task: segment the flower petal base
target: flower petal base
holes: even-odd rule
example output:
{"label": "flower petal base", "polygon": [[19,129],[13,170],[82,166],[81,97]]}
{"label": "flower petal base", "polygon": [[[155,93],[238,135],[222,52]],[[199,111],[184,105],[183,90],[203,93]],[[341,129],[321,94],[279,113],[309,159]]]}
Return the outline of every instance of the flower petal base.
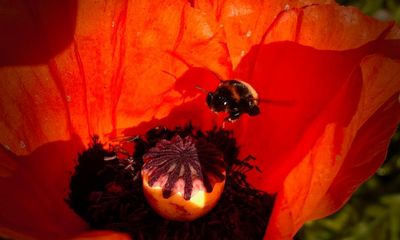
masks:
{"label": "flower petal base", "polygon": [[148,202],[156,212],[166,219],[177,221],[191,221],[200,217],[209,212],[217,203],[222,193],[224,186],[225,182],[216,183],[212,192],[208,193],[203,190],[198,192],[192,196],[189,200],[185,200],[180,194],[176,194],[168,198],[164,198],[163,193],[161,188],[157,187],[153,187],[149,186],[148,180],[148,176],[146,174],[143,179],[143,187],[144,193]]}
{"label": "flower petal base", "polygon": [[[196,130],[189,125],[172,130],[162,127],[151,129],[143,136],[136,138],[133,153],[127,158],[122,158],[111,150],[106,150],[96,139],[90,148],[81,154],[70,184],[71,191],[67,201],[73,210],[95,229],[102,229],[126,232],[135,239],[262,239],[265,231],[274,201],[274,197],[250,187],[246,180],[245,172],[250,170],[254,167],[249,163],[251,157],[241,160],[237,159],[238,149],[235,139],[230,131],[215,128],[206,132]],[[168,220],[155,213],[147,201],[145,196],[147,190],[143,191],[142,185],[147,183],[149,175],[144,176],[144,184],[140,178],[146,156],[161,140],[170,141],[178,135],[182,140],[188,137],[196,140],[198,148],[202,149],[197,156],[201,159],[210,153],[210,148],[206,144],[213,144],[218,152],[222,154],[226,169],[223,180],[209,173],[211,189],[205,184],[203,193],[213,195],[223,190],[221,197],[215,207],[203,216],[190,222],[174,221]],[[170,200],[179,195],[173,193],[167,197],[160,189],[158,199]],[[196,191],[193,187],[193,198]],[[180,201],[186,201],[182,196]],[[223,189],[220,185],[226,185]]]}

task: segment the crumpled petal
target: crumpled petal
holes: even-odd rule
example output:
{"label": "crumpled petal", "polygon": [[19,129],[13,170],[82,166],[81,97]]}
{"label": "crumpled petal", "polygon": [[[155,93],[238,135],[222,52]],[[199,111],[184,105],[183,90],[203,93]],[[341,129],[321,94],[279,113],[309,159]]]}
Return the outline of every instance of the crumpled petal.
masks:
{"label": "crumpled petal", "polygon": [[[0,199],[2,225],[42,239],[67,236],[86,227],[63,201],[68,191],[69,178],[78,153],[86,147],[93,135],[117,135],[119,130],[138,125],[144,122],[165,117],[176,106],[191,100],[196,96],[175,88],[176,79],[190,68],[196,67],[223,73],[231,69],[226,62],[226,49],[217,31],[219,27],[200,12],[191,8],[188,3],[172,1],[154,2],[136,1],[134,5],[127,1],[80,1],[71,13],[73,18],[77,17],[73,40],[62,49],[55,49],[56,55],[42,55],[36,59],[36,52],[30,49],[26,55],[18,53],[13,61],[1,57],[0,102],[0,141],[3,146],[2,152],[0,187],[8,195]],[[27,3],[10,2],[1,6],[12,12],[16,9],[46,12],[46,3],[34,5]],[[25,27],[29,33],[40,27],[39,22]],[[5,39],[10,48],[17,48],[19,43]],[[55,28],[46,28],[46,35],[58,34]],[[21,64],[29,63],[29,65],[14,66],[16,60]],[[45,41],[51,45],[54,39],[51,37]],[[196,82],[192,82],[188,87],[195,89]],[[17,21],[20,16],[16,15],[13,20]],[[46,21],[57,21],[51,18]],[[28,47],[38,47],[34,44]]]}
{"label": "crumpled petal", "polygon": [[[329,4],[335,2],[332,0],[299,0],[295,1],[291,0],[260,1],[242,0],[234,0],[230,1],[224,1],[218,5],[218,4],[207,6],[206,1],[198,1],[198,5],[204,9],[214,10],[217,21],[219,21],[224,30],[226,37],[227,47],[229,50],[229,54],[234,70],[240,62],[242,57],[244,57],[251,49],[254,45],[262,43],[266,34],[269,34],[271,27],[275,27],[276,21],[282,13],[293,8],[300,8],[313,5],[314,4]],[[285,32],[286,28],[283,31],[279,30],[281,32]]]}
{"label": "crumpled petal", "polygon": [[[127,2],[118,1],[112,2],[88,1],[78,3],[76,30],[72,43],[55,57],[48,60],[47,64],[16,67],[3,67],[0,87],[3,93],[0,97],[1,108],[0,114],[4,120],[0,122],[0,141],[4,146],[17,154],[28,154],[41,145],[52,141],[69,139],[71,135],[78,134],[86,145],[92,135],[116,134],[118,130],[137,125],[142,122],[163,118],[176,106],[192,99],[182,97],[182,93],[174,89],[175,80],[191,67],[202,67],[227,75],[231,65],[226,64],[227,51],[222,41],[218,25],[198,10],[192,9],[188,3],[172,1],[157,2],[139,1],[134,6]],[[190,88],[195,89],[196,83],[192,83]]]}
{"label": "crumpled petal", "polygon": [[[400,119],[399,93],[400,85],[400,65],[398,61],[391,60],[378,55],[373,55],[364,59],[361,65],[362,66],[365,83],[359,104],[359,109],[353,118],[353,120],[345,130],[345,134],[349,139],[344,139],[344,149],[348,149],[347,156],[329,188],[319,203],[317,209],[310,214],[312,218],[319,218],[331,213],[344,204],[354,190],[363,182],[374,173],[384,160],[390,139]],[[353,140],[351,146],[349,138]]]}

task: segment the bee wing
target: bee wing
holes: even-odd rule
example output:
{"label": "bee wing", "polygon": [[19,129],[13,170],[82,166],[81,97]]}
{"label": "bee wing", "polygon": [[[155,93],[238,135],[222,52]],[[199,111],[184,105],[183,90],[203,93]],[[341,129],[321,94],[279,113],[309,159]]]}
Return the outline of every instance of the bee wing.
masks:
{"label": "bee wing", "polygon": [[272,104],[282,106],[291,106],[295,104],[295,101],[293,100],[287,100],[271,99],[267,99],[261,98],[256,100],[260,103],[268,104]]}
{"label": "bee wing", "polygon": [[208,91],[207,91],[203,88],[198,85],[197,85],[194,87],[206,94],[208,94]]}

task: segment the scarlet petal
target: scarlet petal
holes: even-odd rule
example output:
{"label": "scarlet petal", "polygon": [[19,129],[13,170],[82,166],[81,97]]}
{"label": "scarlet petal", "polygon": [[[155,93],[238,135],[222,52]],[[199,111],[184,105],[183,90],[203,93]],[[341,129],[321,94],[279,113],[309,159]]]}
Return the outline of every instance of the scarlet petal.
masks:
{"label": "scarlet petal", "polygon": [[[132,6],[126,2],[79,1],[76,28],[73,42],[60,53],[44,65],[24,67],[6,67],[1,70],[2,80],[0,84],[2,91],[0,98],[2,105],[0,115],[4,120],[0,125],[0,142],[7,146],[13,152],[19,154],[27,154],[43,144],[53,141],[69,139],[71,135],[78,134],[86,145],[92,135],[118,134],[119,130],[138,125],[143,122],[166,117],[173,108],[193,99],[174,89],[177,78],[193,67],[206,67],[222,76],[228,76],[231,69],[228,63],[227,51],[221,31],[214,19],[184,2],[165,1],[162,8],[157,2],[139,1]],[[202,85],[201,79],[188,85],[188,89],[195,89],[195,85]],[[50,31],[49,35],[57,33]]]}
{"label": "scarlet petal", "polygon": [[[310,214],[310,218],[319,218],[324,216],[330,214],[343,205],[350,197],[352,192],[359,187],[359,185],[372,175],[382,163],[385,157],[390,138],[400,120],[399,92],[400,86],[400,65],[398,62],[378,56],[371,56],[363,61],[362,65],[365,78],[365,85],[362,97],[359,104],[359,110],[355,116],[353,121],[346,131],[346,135],[353,137],[351,146],[346,146],[349,150],[340,169],[334,179],[331,185],[317,206],[314,212]],[[383,90],[387,93],[385,95],[381,94]],[[350,140],[344,143],[350,144]]]}
{"label": "scarlet petal", "polygon": [[[30,155],[23,157],[18,157],[8,152],[2,153],[2,161],[13,161],[17,163],[16,169],[8,177],[0,177],[0,188],[2,191],[2,196],[0,199],[0,220],[2,227],[10,229],[16,232],[20,232],[22,235],[40,239],[56,239],[68,237],[78,232],[87,227],[85,223],[77,216],[73,213],[64,200],[67,195],[70,175],[69,169],[73,167],[79,148],[78,142],[71,141],[65,142],[59,142],[44,145],[35,151]],[[15,237],[6,232],[6,236]]]}
{"label": "scarlet petal", "polygon": [[[223,26],[226,33],[227,44],[234,69],[238,65],[242,57],[250,51],[252,46],[263,42],[266,32],[269,32],[270,27],[275,25],[276,18],[281,13],[289,10],[317,4],[329,4],[335,2],[332,0],[300,0],[296,1],[288,0],[262,1],[240,0],[233,1],[227,1],[220,7],[217,16]],[[283,28],[279,28],[280,31],[286,32],[287,29]]]}
{"label": "scarlet petal", "polygon": [[[298,36],[297,40],[300,44],[313,47],[318,49],[329,50],[346,50],[360,47],[369,42],[378,38],[383,31],[393,24],[389,22],[382,22],[370,17],[365,16],[358,8],[339,6],[335,4],[331,5],[310,6],[297,14],[297,25]],[[286,23],[281,24],[285,25]]]}
{"label": "scarlet petal", "polygon": [[[218,24],[198,10],[192,9],[186,2],[164,1],[162,8],[158,2],[138,1],[133,6],[126,1],[79,1],[76,6],[77,19],[73,38],[66,36],[69,30],[60,26],[56,29],[52,24],[60,21],[45,21],[46,29],[46,47],[59,46],[58,40],[68,41],[59,48],[55,57],[34,52],[19,63],[38,63],[42,65],[12,66],[10,61],[0,71],[0,117],[0,141],[4,148],[1,155],[6,157],[0,165],[0,178],[1,191],[7,192],[7,196],[0,199],[1,222],[6,226],[40,238],[65,236],[80,230],[85,226],[67,207],[63,201],[67,193],[69,176],[78,152],[89,143],[93,135],[117,134],[120,129],[137,126],[142,122],[163,118],[176,106],[192,100],[194,95],[187,96],[181,91],[174,89],[177,78],[192,67],[208,67],[226,76],[231,67],[226,64],[226,48],[221,42]],[[18,14],[7,19],[7,23],[17,23],[26,19]],[[201,81],[186,84],[187,89],[195,89],[195,85],[202,85]],[[17,5],[27,14],[33,5]],[[199,108],[210,114],[203,101],[198,101]],[[22,25],[20,34],[33,32]],[[2,54],[0,62],[4,63],[10,56]],[[11,42],[15,38],[11,37],[0,40]],[[185,124],[188,119],[187,115],[181,114]],[[44,9],[52,4],[42,2]],[[17,59],[20,52],[11,51]],[[52,14],[51,7],[44,12]],[[57,34],[63,28],[63,34]],[[37,17],[42,17],[40,10]]]}
{"label": "scarlet petal", "polygon": [[[328,126],[322,137],[317,142],[314,147],[298,166],[294,168],[285,180],[282,193],[277,199],[266,237],[266,239],[291,239],[297,231],[306,221],[326,216],[334,212],[346,202],[361,183],[373,174],[383,161],[386,153],[389,140],[400,118],[400,108],[396,98],[392,98],[377,111],[367,122],[362,125],[354,139],[347,139],[353,137],[350,133],[344,137],[336,136],[342,129],[337,129],[333,126]],[[338,150],[334,150],[340,140],[343,147]],[[342,154],[350,148],[349,152]],[[348,141],[354,141],[350,145]]]}
{"label": "scarlet petal", "polygon": [[[264,103],[261,107],[261,114],[256,118],[249,119],[247,123],[243,121],[237,124],[238,139],[244,139],[242,143],[243,154],[251,153],[261,160],[260,164],[264,173],[255,183],[259,187],[271,192],[277,191],[290,170],[294,167],[314,144],[325,128],[326,124],[333,122],[345,127],[354,115],[360,95],[362,83],[361,71],[357,66],[365,53],[365,49],[339,52],[333,51],[320,51],[288,42],[284,42],[261,46],[253,51],[257,58],[252,75],[253,79],[250,83],[257,89],[261,98],[289,102],[285,105]],[[246,58],[241,64],[249,66],[253,61],[246,62]],[[248,59],[251,59],[251,52]]]}
{"label": "scarlet petal", "polygon": [[1,54],[0,61],[0,66],[35,64],[43,64],[67,47],[71,41],[74,35],[77,4],[77,0],[63,0],[56,3],[50,0],[28,1],[14,0],[16,1],[3,1],[0,7],[1,14],[0,19],[0,50]]}
{"label": "scarlet petal", "polygon": [[131,238],[126,234],[109,231],[89,231],[91,232],[86,232],[82,233],[75,237],[70,240],[131,240]]}
{"label": "scarlet petal", "polygon": [[[353,191],[375,171],[383,161],[388,141],[399,120],[399,108],[397,99],[400,90],[398,61],[389,59],[400,59],[399,49],[398,30],[389,23],[381,23],[363,16],[357,10],[331,5],[304,8],[283,13],[265,37],[266,44],[253,47],[237,67],[236,74],[238,78],[245,79],[257,89],[261,98],[290,102],[284,106],[275,103],[261,105],[261,115],[256,118],[243,118],[236,126],[236,132],[240,132],[243,157],[250,153],[258,158],[263,175],[250,175],[257,187],[265,190],[278,193],[277,199],[265,239],[290,239],[305,222],[312,219],[325,216],[337,210],[350,196]],[[342,51],[322,51],[288,42],[273,42],[274,39],[297,41],[321,49],[330,49]],[[365,131],[377,132],[379,127],[387,129],[376,138],[371,138],[367,143]],[[329,35],[331,39],[322,39],[327,28],[333,30],[337,34]],[[359,30],[354,39],[345,37],[355,29]],[[314,17],[320,19],[323,24],[313,24]],[[328,17],[346,15],[347,19]],[[362,163],[356,162],[360,157],[366,160]],[[378,110],[388,107],[391,111]],[[368,152],[371,157],[367,157],[363,151]],[[364,140],[358,140],[360,134]],[[302,21],[298,22],[300,16]]]}

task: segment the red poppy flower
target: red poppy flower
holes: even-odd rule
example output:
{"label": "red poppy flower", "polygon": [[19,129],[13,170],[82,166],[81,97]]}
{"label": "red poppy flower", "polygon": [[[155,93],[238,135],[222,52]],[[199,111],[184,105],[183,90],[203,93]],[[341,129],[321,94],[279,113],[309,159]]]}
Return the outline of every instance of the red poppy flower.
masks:
{"label": "red poppy flower", "polygon": [[[399,93],[400,89],[400,29],[389,22],[380,22],[363,15],[356,9],[339,6],[330,0],[282,0],[262,2],[239,0],[217,2],[203,1],[67,1],[60,3],[41,1],[7,1],[1,5],[1,15],[0,122],[1,161],[0,166],[0,235],[23,239],[50,239],[71,237],[87,227],[64,203],[69,179],[77,153],[85,148],[94,133],[105,139],[109,136],[138,134],[156,125],[176,126],[190,121],[204,129],[211,127],[215,118],[204,103],[204,97],[194,86],[213,91],[218,82],[215,75],[225,79],[239,78],[249,82],[262,98],[289,101],[290,105],[264,104],[258,117],[244,116],[229,127],[234,129],[243,156],[254,154],[262,174],[252,173],[248,176],[257,188],[278,194],[264,239],[291,239],[304,222],[331,214],[346,202],[353,191],[375,171],[383,161],[389,139],[400,119]],[[129,237],[109,232],[86,233],[82,238],[125,239]]]}

